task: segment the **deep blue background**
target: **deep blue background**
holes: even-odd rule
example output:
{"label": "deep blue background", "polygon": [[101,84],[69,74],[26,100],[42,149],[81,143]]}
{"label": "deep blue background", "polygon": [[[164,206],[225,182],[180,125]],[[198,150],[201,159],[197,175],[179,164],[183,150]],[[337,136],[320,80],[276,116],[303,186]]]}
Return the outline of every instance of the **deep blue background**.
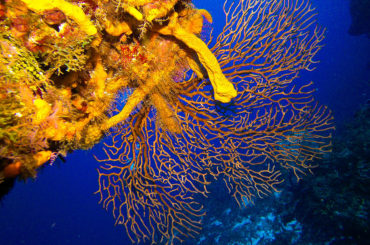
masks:
{"label": "deep blue background", "polygon": [[[96,168],[99,166],[92,156],[94,150],[89,151],[78,151],[68,155],[66,164],[61,163],[46,167],[38,174],[38,178],[34,180],[29,180],[25,183],[19,181],[0,206],[0,245],[33,244],[130,244],[122,227],[115,227],[113,217],[98,205],[98,197],[92,193],[98,189]],[[370,72],[367,66],[370,61],[370,43],[368,38],[348,36],[347,31],[350,25],[349,0],[328,0],[324,1],[314,0],[313,5],[317,7],[319,23],[327,28],[325,46],[319,53],[316,59],[321,60],[315,71],[302,73],[301,79],[315,82],[315,86],[318,90],[316,96],[321,103],[329,106],[333,111],[338,125],[351,117],[356,109],[369,98],[369,90]],[[224,16],[222,10],[223,0],[199,0],[194,2],[198,8],[207,8],[214,18],[215,34],[221,29],[224,23]]]}

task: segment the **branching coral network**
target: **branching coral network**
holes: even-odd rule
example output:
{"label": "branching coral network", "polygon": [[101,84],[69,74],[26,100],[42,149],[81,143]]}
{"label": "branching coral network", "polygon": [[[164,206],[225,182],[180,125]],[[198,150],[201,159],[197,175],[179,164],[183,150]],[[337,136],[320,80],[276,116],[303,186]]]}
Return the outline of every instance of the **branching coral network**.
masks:
{"label": "branching coral network", "polygon": [[[123,225],[132,242],[152,242],[173,243],[199,234],[204,211],[198,197],[210,195],[207,188],[214,180],[223,180],[230,193],[241,206],[277,190],[284,178],[281,169],[291,170],[298,180],[315,167],[315,160],[330,150],[330,134],[333,128],[330,110],[314,101],[312,83],[297,83],[301,70],[311,71],[324,36],[324,30],[315,25],[315,11],[307,0],[255,0],[225,1],[223,9],[227,22],[218,37],[204,31],[204,24],[213,22],[208,11],[196,9],[188,0],[156,1],[59,0],[45,1],[11,0],[0,4],[1,33],[0,38],[1,57],[0,65],[1,93],[0,170],[4,178],[33,175],[47,161],[72,150],[91,147],[105,137],[104,156],[95,157],[101,163],[98,194],[103,207],[112,211],[116,224]],[[201,37],[206,34],[210,35],[205,42]]]}

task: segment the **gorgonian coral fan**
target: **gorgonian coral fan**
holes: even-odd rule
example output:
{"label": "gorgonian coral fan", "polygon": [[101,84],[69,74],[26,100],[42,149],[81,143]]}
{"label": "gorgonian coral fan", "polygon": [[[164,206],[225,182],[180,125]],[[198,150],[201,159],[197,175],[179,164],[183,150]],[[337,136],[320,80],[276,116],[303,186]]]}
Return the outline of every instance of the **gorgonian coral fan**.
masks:
{"label": "gorgonian coral fan", "polygon": [[207,186],[215,179],[223,179],[231,195],[240,205],[274,191],[283,180],[279,168],[291,169],[297,179],[313,168],[312,162],[330,149],[331,113],[312,99],[312,83],[301,85],[293,84],[301,70],[310,70],[325,33],[314,25],[314,12],[307,0],[255,0],[225,1],[226,26],[216,40],[210,35],[208,45],[200,38],[205,21],[213,22],[208,11],[196,9],[188,0],[144,0],[140,1],[76,0],[56,0],[48,1],[10,0],[0,2],[1,31],[0,46],[2,53],[0,62],[1,110],[0,152],[2,175],[6,177],[31,174],[46,161],[71,150],[91,147],[105,135],[110,135],[104,146],[105,158],[98,158],[102,165],[99,171],[99,194],[104,207],[112,210],[116,223],[124,226],[132,242],[150,241],[171,242],[196,235],[201,228],[202,206],[196,200],[197,195],[208,195]]}

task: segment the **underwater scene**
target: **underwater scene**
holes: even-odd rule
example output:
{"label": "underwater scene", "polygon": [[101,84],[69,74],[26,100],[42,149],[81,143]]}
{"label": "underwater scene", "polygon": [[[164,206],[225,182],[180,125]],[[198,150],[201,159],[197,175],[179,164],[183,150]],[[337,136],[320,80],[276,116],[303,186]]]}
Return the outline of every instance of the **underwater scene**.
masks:
{"label": "underwater scene", "polygon": [[370,5],[370,0],[60,0],[0,0],[0,245],[40,245],[89,244],[93,245],[158,244],[210,245],[369,244],[370,230]]}

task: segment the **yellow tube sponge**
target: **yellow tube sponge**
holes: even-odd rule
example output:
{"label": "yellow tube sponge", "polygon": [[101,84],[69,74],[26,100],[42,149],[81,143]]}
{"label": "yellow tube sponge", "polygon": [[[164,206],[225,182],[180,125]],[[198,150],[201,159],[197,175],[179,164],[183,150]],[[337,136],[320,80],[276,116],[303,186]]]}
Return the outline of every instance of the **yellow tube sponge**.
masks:
{"label": "yellow tube sponge", "polygon": [[136,9],[135,7],[129,6],[124,6],[124,10],[126,11],[132,16],[139,21],[142,21],[143,20],[143,16],[141,12]]}
{"label": "yellow tube sponge", "polygon": [[231,82],[227,80],[222,71],[217,59],[202,40],[192,33],[190,33],[181,27],[177,22],[177,15],[175,12],[171,17],[169,25],[162,28],[158,30],[159,33],[165,35],[170,35],[181,41],[191,49],[197,53],[199,60],[206,69],[211,83],[214,89],[214,95],[215,99],[221,102],[226,103],[230,102],[232,98],[237,97],[237,92]]}
{"label": "yellow tube sponge", "polygon": [[96,28],[80,7],[63,0],[21,0],[26,4],[28,8],[36,12],[48,10],[56,8],[60,10],[67,16],[74,20],[80,27],[82,31],[89,35],[94,35],[98,32]]}
{"label": "yellow tube sponge", "polygon": [[197,10],[189,9],[183,9],[179,14],[179,16],[190,16],[190,18],[182,21],[179,21],[179,23],[182,27],[184,29],[188,32],[196,34],[200,34],[202,32],[203,26],[203,19],[205,19],[209,22],[212,23],[212,17],[208,11],[203,9],[195,9]]}
{"label": "yellow tube sponge", "polygon": [[176,119],[176,114],[164,98],[158,93],[152,93],[150,97],[157,111],[157,115],[158,115],[162,123],[166,128],[169,131],[177,134],[181,133],[181,129],[179,123]]}
{"label": "yellow tube sponge", "polygon": [[203,9],[198,9],[197,12],[201,14],[208,22],[213,23],[213,19],[211,15],[207,10]]}
{"label": "yellow tube sponge", "polygon": [[126,120],[132,111],[136,106],[138,104],[142,101],[147,94],[141,88],[137,88],[132,94],[129,98],[129,99],[120,113],[108,119],[105,123],[102,128],[103,130],[107,130],[112,127],[113,127],[122,121]]}
{"label": "yellow tube sponge", "polygon": [[137,88],[130,96],[121,112],[114,116],[108,119],[105,123],[102,128],[103,130],[107,130],[110,128],[127,119],[130,114],[139,103],[144,100],[145,96],[146,96],[151,92],[153,88],[159,84],[164,75],[159,72],[153,74],[152,79],[148,80],[149,81],[145,84]]}

